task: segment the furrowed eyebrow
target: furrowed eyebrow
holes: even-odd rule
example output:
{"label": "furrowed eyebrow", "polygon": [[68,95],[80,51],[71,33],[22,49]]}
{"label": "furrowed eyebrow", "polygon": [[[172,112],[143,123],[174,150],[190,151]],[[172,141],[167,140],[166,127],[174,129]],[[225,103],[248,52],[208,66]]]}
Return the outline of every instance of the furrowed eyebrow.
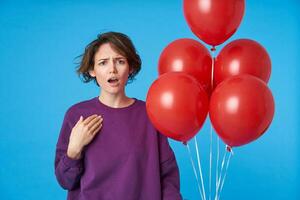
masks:
{"label": "furrowed eyebrow", "polygon": [[114,59],[118,60],[123,59],[127,59],[124,57],[115,57]]}
{"label": "furrowed eyebrow", "polygon": [[[114,60],[127,59],[124,57],[120,57],[122,56],[113,58]],[[109,60],[109,58],[100,58],[102,59],[98,59],[98,62],[102,61]]]}
{"label": "furrowed eyebrow", "polygon": [[100,61],[109,60],[109,58],[100,58],[102,59],[98,59],[98,63]]}

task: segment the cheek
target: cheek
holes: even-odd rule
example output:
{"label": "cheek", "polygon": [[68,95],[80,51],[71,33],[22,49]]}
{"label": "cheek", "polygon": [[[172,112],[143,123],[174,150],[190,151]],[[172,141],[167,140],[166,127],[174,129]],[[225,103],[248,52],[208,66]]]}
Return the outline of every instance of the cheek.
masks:
{"label": "cheek", "polygon": [[103,86],[105,82],[103,78],[101,78],[97,77],[97,81],[100,86]]}
{"label": "cheek", "polygon": [[104,74],[98,71],[95,72],[96,77],[95,77],[99,85],[103,85],[106,81],[106,77],[103,75]]}
{"label": "cheek", "polygon": [[127,80],[129,75],[129,70],[125,70],[122,75],[123,79],[123,80]]}

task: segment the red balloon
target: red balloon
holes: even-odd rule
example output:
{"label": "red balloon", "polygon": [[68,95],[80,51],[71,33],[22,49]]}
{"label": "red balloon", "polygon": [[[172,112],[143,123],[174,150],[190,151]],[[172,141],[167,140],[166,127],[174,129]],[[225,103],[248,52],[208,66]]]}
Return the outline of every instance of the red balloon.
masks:
{"label": "red balloon", "polygon": [[160,75],[168,72],[177,71],[185,72],[195,77],[200,83],[204,88],[207,93],[210,94],[211,88],[211,77],[212,63],[212,59],[209,52],[202,44],[195,40],[191,39],[178,39],[169,44],[163,51],[160,56],[158,67],[158,70]]}
{"label": "red balloon", "polygon": [[257,77],[261,79],[267,83],[270,77],[271,71],[271,61],[269,56],[265,48],[255,41],[248,39],[240,39],[229,43],[223,48],[215,60],[214,75],[214,87],[215,87],[224,80],[229,77],[236,75],[245,74],[249,74]]}
{"label": "red balloon", "polygon": [[251,75],[244,74],[244,75],[235,76],[224,81],[213,91],[210,102],[209,113],[212,124],[215,130],[225,143],[232,147],[244,145],[255,140],[265,132],[269,126],[274,116],[274,102],[272,94],[265,82]]}
{"label": "red balloon", "polygon": [[225,41],[235,33],[240,24],[244,14],[245,4],[244,0],[184,0],[184,12],[185,18],[188,24],[192,31],[195,35],[206,43],[215,46],[221,44]]}
{"label": "red balloon", "polygon": [[149,118],[158,131],[159,131],[166,136],[176,140],[186,142],[194,136],[201,128],[204,122],[208,112],[208,97],[206,93],[194,77],[182,72],[170,72],[160,76],[158,79],[153,82],[148,92],[146,100],[146,107]]}

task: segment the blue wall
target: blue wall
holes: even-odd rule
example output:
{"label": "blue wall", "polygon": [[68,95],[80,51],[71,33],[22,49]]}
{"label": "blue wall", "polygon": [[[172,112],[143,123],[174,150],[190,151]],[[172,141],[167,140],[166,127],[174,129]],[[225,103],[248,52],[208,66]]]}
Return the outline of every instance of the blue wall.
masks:
{"label": "blue wall", "polygon": [[[75,57],[81,54],[86,44],[92,40],[100,32],[112,30],[126,33],[132,38],[143,60],[143,67],[135,82],[127,86],[127,95],[145,100],[148,89],[157,76],[157,62],[161,51],[169,42],[182,37],[196,38],[189,29],[183,17],[182,0],[158,1],[69,1],[4,1],[0,1],[0,86],[1,90],[0,97],[1,112],[0,117],[0,186],[1,190],[0,199],[50,199],[64,199],[67,193],[59,187],[54,175],[54,150],[65,110],[72,104],[98,95],[98,88],[93,83],[87,84],[82,83],[75,73]],[[298,12],[300,5],[296,0],[281,1],[277,0],[248,0],[246,4],[246,11],[241,26],[229,41],[239,38],[248,38],[258,41],[267,49],[272,60],[272,73],[269,85],[276,100],[276,114],[270,129],[258,140],[248,145],[234,149],[234,155],[231,161],[221,199],[253,199],[292,200],[300,198],[299,185],[299,122],[297,101],[299,97],[297,90],[299,86],[299,44],[300,16]],[[171,141],[180,169],[182,195],[189,200],[200,199],[191,165],[186,148],[178,142]],[[208,119],[198,136],[206,186],[208,181],[209,136],[210,124]]]}

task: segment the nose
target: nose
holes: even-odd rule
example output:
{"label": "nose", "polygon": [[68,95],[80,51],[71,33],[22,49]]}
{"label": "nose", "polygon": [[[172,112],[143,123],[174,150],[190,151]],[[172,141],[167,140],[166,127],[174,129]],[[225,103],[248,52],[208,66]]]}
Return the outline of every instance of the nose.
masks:
{"label": "nose", "polygon": [[117,72],[116,63],[113,59],[110,63],[109,72],[110,73],[116,73]]}

